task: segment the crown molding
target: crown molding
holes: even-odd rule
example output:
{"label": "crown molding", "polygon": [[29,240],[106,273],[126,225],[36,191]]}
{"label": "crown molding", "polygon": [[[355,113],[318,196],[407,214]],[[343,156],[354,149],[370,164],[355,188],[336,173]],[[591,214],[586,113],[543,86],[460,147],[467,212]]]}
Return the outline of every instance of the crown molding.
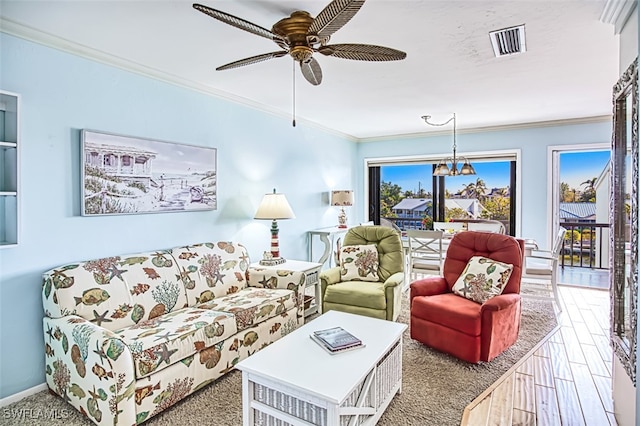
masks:
{"label": "crown molding", "polygon": [[[237,104],[261,111],[274,116],[288,120],[291,118],[290,113],[258,103],[249,99],[218,90],[206,85],[186,79],[74,42],[8,19],[0,17],[0,32],[24,39],[77,56],[140,75],[225,100]],[[594,123],[599,122],[612,121],[610,116],[593,117],[537,122],[498,126],[457,129],[458,134],[501,131],[532,128]],[[426,136],[436,136],[450,133],[450,131],[435,131],[361,138],[326,127],[307,119],[299,118],[295,120],[309,127],[335,136],[351,142],[360,143],[395,140],[422,138]],[[628,0],[608,0],[605,10],[609,7],[613,9],[606,16],[622,16],[629,6],[625,20],[635,7],[636,1]]]}
{"label": "crown molding", "polygon": [[637,0],[607,0],[600,17],[601,22],[614,25],[614,30],[615,34],[620,34],[623,28],[634,9],[637,5]]}
{"label": "crown molding", "polygon": [[[0,17],[0,32],[30,41],[77,56],[140,75],[218,98],[264,112],[277,117],[291,120],[290,113],[226,92],[215,89],[209,86],[168,73],[80,44],[5,18]],[[321,125],[313,121],[302,118],[296,118],[297,122],[309,127],[314,128],[352,142],[357,142],[358,138]]]}
{"label": "crown molding", "polygon": [[[611,115],[586,117],[569,119],[553,120],[495,126],[478,127],[462,129],[456,128],[456,134],[484,133],[513,130],[521,130],[537,128],[552,127],[610,122],[613,120]],[[357,139],[360,143],[408,139],[412,139],[451,134],[451,130],[445,130],[441,131],[436,131],[405,134],[401,134],[393,136],[375,137]]]}

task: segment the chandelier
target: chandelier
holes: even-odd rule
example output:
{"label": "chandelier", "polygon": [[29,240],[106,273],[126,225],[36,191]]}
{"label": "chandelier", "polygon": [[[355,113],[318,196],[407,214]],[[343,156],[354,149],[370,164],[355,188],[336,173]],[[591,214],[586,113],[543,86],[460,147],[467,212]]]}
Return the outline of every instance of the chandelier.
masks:
{"label": "chandelier", "polygon": [[[433,174],[435,176],[447,176],[470,175],[475,175],[476,173],[473,167],[465,157],[457,157],[456,150],[457,147],[456,142],[456,114],[453,112],[453,116],[448,120],[443,123],[433,123],[428,120],[432,117],[428,115],[421,117],[427,125],[434,126],[443,126],[453,121],[453,156],[441,160],[436,167]],[[458,159],[462,159],[463,163],[462,167],[458,170]],[[447,164],[448,161],[451,165],[450,168]]]}

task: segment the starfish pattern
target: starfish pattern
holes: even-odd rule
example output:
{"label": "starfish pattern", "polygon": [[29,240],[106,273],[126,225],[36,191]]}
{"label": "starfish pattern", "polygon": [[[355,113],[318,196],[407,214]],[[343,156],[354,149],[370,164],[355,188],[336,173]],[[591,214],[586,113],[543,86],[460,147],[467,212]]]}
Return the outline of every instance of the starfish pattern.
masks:
{"label": "starfish pattern", "polygon": [[100,315],[96,312],[98,311],[93,310],[94,318],[89,321],[95,323],[99,326],[101,326],[103,321],[104,322],[112,322],[112,320],[107,318],[106,317],[109,311],[108,310],[104,312],[104,313]]}
{"label": "starfish pattern", "polygon": [[165,334],[156,336],[155,342],[156,341],[164,338],[168,343],[170,339],[170,338],[176,335],[177,334],[170,332],[172,331],[167,331]]}
{"label": "starfish pattern", "polygon": [[170,358],[174,353],[178,351],[178,349],[168,350],[167,345],[163,343],[161,346],[161,350],[155,350],[154,353],[157,357],[158,355],[159,360],[158,364],[162,363],[163,361],[167,364],[170,364]]}
{"label": "starfish pattern", "polygon": [[47,323],[47,329],[46,334],[49,335],[49,343],[51,343],[51,339],[53,338],[53,330]]}
{"label": "starfish pattern", "polygon": [[263,280],[260,280],[259,283],[260,284],[265,288],[267,288],[270,279],[265,275],[263,276]]}
{"label": "starfish pattern", "polygon": [[93,352],[97,354],[100,358],[100,362],[102,365],[103,361],[103,360],[107,360],[107,356],[102,348],[100,348],[99,343],[100,342],[96,342],[96,350],[93,350]]}
{"label": "starfish pattern", "polygon": [[123,277],[122,279],[122,274],[128,270],[119,270],[115,264],[112,264],[108,271],[112,274],[111,275],[109,279],[110,282],[114,277],[118,277],[121,281],[125,282],[124,281]]}

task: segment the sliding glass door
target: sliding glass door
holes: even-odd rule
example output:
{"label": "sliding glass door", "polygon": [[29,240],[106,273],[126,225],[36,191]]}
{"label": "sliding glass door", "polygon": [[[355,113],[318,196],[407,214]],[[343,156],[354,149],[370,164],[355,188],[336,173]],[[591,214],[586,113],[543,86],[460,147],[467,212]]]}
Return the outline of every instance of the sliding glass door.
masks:
{"label": "sliding glass door", "polygon": [[474,158],[473,165],[477,175],[461,176],[433,176],[435,161],[419,161],[386,163],[369,163],[369,219],[378,224],[392,223],[402,230],[413,229],[431,229],[433,221],[439,222],[452,221],[497,220],[504,224],[508,234],[515,235],[516,166],[515,158]]}

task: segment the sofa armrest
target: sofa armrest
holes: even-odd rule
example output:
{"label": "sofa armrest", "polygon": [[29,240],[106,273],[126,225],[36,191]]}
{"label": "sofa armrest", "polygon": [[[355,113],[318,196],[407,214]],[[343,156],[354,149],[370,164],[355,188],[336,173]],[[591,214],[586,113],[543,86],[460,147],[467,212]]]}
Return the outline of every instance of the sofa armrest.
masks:
{"label": "sofa armrest", "polygon": [[287,270],[285,265],[282,269],[271,269],[256,267],[250,267],[247,271],[247,283],[249,287],[279,289],[288,289],[293,291],[295,295],[295,303],[298,308],[298,318],[304,318],[304,296],[306,277],[305,272]]}
{"label": "sofa armrest", "polygon": [[398,272],[393,274],[384,282],[384,286],[385,290],[391,287],[395,287],[399,285],[402,285],[404,281],[404,272]]}
{"label": "sofa armrest", "polygon": [[324,300],[324,295],[327,287],[330,285],[336,284],[340,282],[341,275],[340,272],[340,267],[334,267],[323,271],[319,274],[319,278],[321,291],[321,300]]}
{"label": "sofa armrest", "polygon": [[423,279],[415,281],[410,284],[410,299],[411,299],[417,296],[431,296],[450,292],[449,291],[448,286],[446,282],[444,277],[438,276],[433,276],[431,277],[427,277]]}
{"label": "sofa armrest", "polygon": [[248,286],[260,288],[277,288],[298,291],[301,286],[303,291],[306,278],[305,274],[300,271],[292,271],[285,268],[279,269],[271,269],[255,267],[249,267],[247,274],[247,280]]}
{"label": "sofa armrest", "polygon": [[502,294],[494,297],[484,302],[481,308],[481,312],[483,313],[486,311],[498,311],[506,309],[515,304],[521,300],[521,296],[516,293],[511,293],[507,294]]}
{"label": "sofa armrest", "polygon": [[341,280],[340,267],[335,267],[322,271],[319,275],[319,280],[327,285],[332,285],[340,282]]}
{"label": "sofa armrest", "polygon": [[43,324],[45,344],[46,380],[50,389],[59,395],[100,425],[103,420],[114,419],[113,423],[131,425],[137,423],[135,400],[134,396],[136,381],[133,357],[129,347],[122,342],[115,333],[75,315],[69,315],[61,318],[44,317]]}

